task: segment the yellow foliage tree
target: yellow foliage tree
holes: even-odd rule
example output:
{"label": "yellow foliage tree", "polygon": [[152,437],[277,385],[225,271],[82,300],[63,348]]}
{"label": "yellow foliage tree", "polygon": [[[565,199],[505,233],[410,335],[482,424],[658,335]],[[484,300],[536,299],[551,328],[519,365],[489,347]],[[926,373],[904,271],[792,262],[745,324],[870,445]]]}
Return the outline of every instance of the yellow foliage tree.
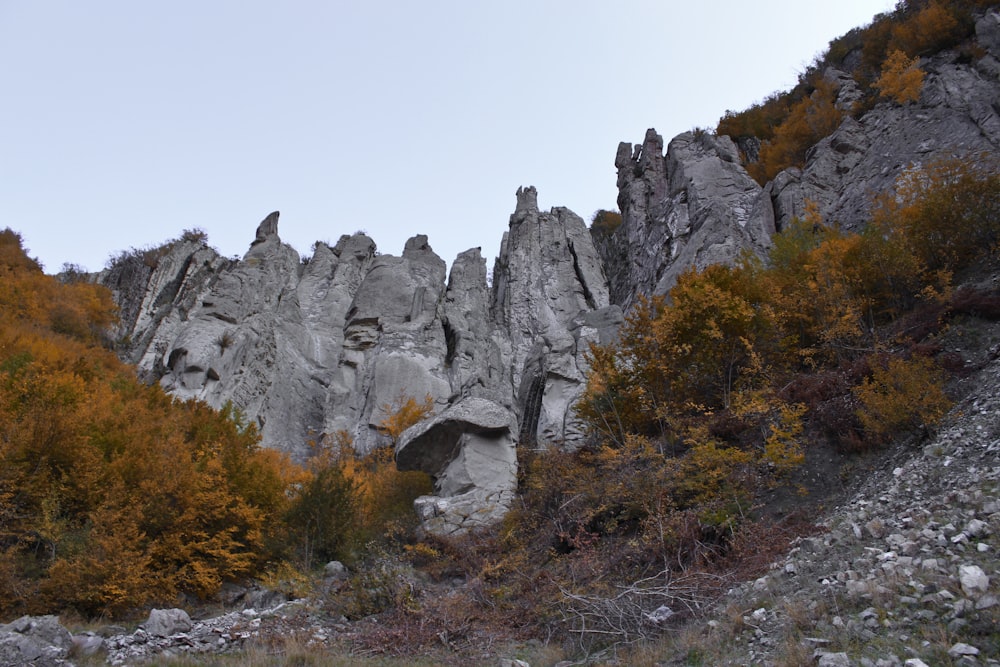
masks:
{"label": "yellow foliage tree", "polygon": [[208,597],[225,581],[248,576],[281,553],[269,550],[267,532],[274,529],[288,499],[291,465],[274,452],[262,452],[255,429],[241,425],[230,410],[221,414],[200,403],[175,401],[156,386],[146,386],[104,346],[104,330],[113,317],[110,295],[102,287],[81,283],[66,284],[42,273],[39,265],[25,256],[17,233],[0,231],[0,575],[5,591],[0,597],[0,614],[43,613],[71,608],[86,614],[119,614],[147,602],[170,603],[180,591]]}
{"label": "yellow foliage tree", "polygon": [[761,145],[759,161],[747,166],[751,174],[761,184],[771,181],[781,170],[794,166],[803,166],[807,150],[839,127],[844,113],[836,106],[836,90],[834,82],[819,78],[811,94],[792,105],[787,115],[774,131],[775,136]]}
{"label": "yellow foliage tree", "polygon": [[911,359],[891,358],[885,360],[872,358],[872,373],[854,390],[862,406],[858,412],[858,416],[868,435],[878,441],[885,441],[901,431],[910,430],[922,425],[932,426],[938,423],[952,405],[944,391],[942,373],[932,360],[921,357]]}
{"label": "yellow foliage tree", "polygon": [[902,50],[894,50],[888,57],[883,65],[881,76],[871,85],[879,90],[883,97],[890,98],[901,104],[919,100],[923,85],[924,73],[919,66],[919,57],[908,58]]}
{"label": "yellow foliage tree", "polygon": [[434,403],[433,397],[429,394],[425,395],[424,399],[419,402],[413,397],[400,394],[393,403],[381,406],[383,412],[386,416],[379,422],[379,430],[388,435],[393,446],[398,442],[399,437],[405,430],[419,422],[433,411]]}
{"label": "yellow foliage tree", "polygon": [[938,0],[930,0],[915,13],[892,25],[889,49],[897,49],[911,56],[933,53],[959,40],[964,29],[954,14],[955,2],[942,2]]}

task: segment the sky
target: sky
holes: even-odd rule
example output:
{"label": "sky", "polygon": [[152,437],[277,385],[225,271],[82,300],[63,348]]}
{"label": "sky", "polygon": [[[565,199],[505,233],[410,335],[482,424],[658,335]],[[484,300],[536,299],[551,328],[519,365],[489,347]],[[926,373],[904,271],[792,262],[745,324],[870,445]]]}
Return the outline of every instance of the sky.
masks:
{"label": "sky", "polygon": [[262,218],[280,210],[279,236],[306,256],[315,241],[335,243],[341,235],[366,230],[382,253],[399,255],[408,237],[423,233],[449,266],[459,252],[479,246],[490,264],[498,253],[520,185],[536,185],[541,210],[564,205],[589,222],[597,209],[616,209],[615,154],[620,141],[639,143],[650,126],[668,139],[695,128],[713,128],[727,109],[744,109],[775,91],[787,89],[832,39],[894,7],[893,0],[757,0],[548,0],[489,2],[470,0],[283,0],[174,0],[166,3],[125,0],[0,0],[0,225],[21,233],[26,249],[52,274],[68,262],[95,272],[120,251],[158,246],[192,228],[207,232],[209,243],[225,256],[243,256]]}

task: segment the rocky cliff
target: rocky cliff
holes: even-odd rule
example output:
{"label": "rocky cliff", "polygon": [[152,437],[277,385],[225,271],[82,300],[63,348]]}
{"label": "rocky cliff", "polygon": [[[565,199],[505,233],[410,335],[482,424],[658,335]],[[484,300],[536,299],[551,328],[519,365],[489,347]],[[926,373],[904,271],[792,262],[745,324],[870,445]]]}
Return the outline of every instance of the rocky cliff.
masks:
{"label": "rocky cliff", "polygon": [[[164,247],[159,253],[127,253],[99,278],[114,291],[123,316],[119,332],[124,355],[146,377],[181,398],[198,398],[218,407],[230,402],[261,427],[264,443],[306,460],[314,443],[345,432],[361,452],[388,442],[379,425],[402,400],[430,396],[436,406],[430,420],[404,434],[396,448],[402,466],[428,471],[436,480],[438,497],[422,504],[424,520],[446,533],[498,517],[516,481],[516,446],[577,446],[585,436],[572,408],[584,389],[587,345],[612,340],[623,314],[641,294],[665,294],[686,268],[733,261],[744,251],[765,252],[772,237],[814,201],[824,219],[851,230],[864,224],[874,196],[889,189],[905,169],[944,157],[1000,153],[1000,13],[989,12],[976,25],[977,58],[946,51],[920,61],[926,76],[920,100],[904,104],[881,102],[864,113],[847,114],[838,129],[811,149],[803,168],[786,169],[762,188],[743,168],[744,156],[730,138],[698,131],[681,134],[668,143],[651,128],[640,145],[620,144],[615,158],[623,223],[615,230],[590,232],[579,217],[564,207],[539,212],[535,188],[521,188],[489,282],[481,250],[469,250],[457,256],[449,273],[424,236],[413,236],[399,256],[377,254],[374,241],[363,234],[342,237],[333,247],[319,242],[307,262],[278,237],[278,213],[267,216],[242,260],[223,259],[194,235]],[[859,85],[845,72],[827,69],[840,109],[850,109],[859,98]]]}
{"label": "rocky cliff", "polygon": [[[583,388],[587,369],[584,355],[590,341],[609,341],[621,319],[621,309],[609,305],[607,281],[585,222],[567,209],[539,212],[535,188],[520,188],[490,286],[480,249],[467,250],[456,259],[446,283],[446,263],[434,253],[425,236],[411,237],[400,256],[378,255],[373,241],[364,235],[344,236],[332,247],[318,242],[308,262],[279,238],[277,212],[261,221],[249,250],[240,261],[222,258],[198,238],[181,239],[154,253],[126,254],[99,278],[113,290],[123,314],[119,332],[125,358],[137,365],[140,374],[178,397],[199,399],[219,408],[229,402],[259,426],[265,444],[306,460],[314,444],[336,433],[347,433],[362,452],[388,442],[379,425],[404,399],[432,397],[437,415],[472,398],[480,410],[463,410],[464,428],[438,428],[423,454],[414,455],[413,438],[405,439],[408,465],[434,475],[440,495],[459,496],[475,488],[511,491],[515,480],[515,443],[572,446],[584,436],[572,408]],[[469,433],[494,432],[498,420],[508,433],[498,441],[492,480],[454,464]],[[459,526],[469,517],[456,517]]]}
{"label": "rocky cliff", "polygon": [[[622,225],[611,233],[595,233],[595,240],[609,276],[611,301],[628,309],[638,294],[665,294],[685,268],[732,261],[745,248],[761,253],[769,244],[770,235],[804,212],[807,201],[814,203],[825,221],[856,231],[866,223],[874,196],[889,189],[906,169],[945,158],[996,155],[1000,150],[1000,13],[991,10],[975,23],[975,42],[979,56],[972,59],[956,51],[945,51],[919,61],[925,77],[919,101],[903,104],[883,101],[856,117],[848,113],[837,130],[809,150],[804,168],[787,169],[761,188],[742,167],[739,151],[730,138],[701,132],[683,133],[672,140],[665,151],[662,137],[650,129],[641,144],[621,143],[616,159]],[[860,98],[859,85],[848,73],[830,67],[823,73],[837,91],[837,107],[849,111]]]}

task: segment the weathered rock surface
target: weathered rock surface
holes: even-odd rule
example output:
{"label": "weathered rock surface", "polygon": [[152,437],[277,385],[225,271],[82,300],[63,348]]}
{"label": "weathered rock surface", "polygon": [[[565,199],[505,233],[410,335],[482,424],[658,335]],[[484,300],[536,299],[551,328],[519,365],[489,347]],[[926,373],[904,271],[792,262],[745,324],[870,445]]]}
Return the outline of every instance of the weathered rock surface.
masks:
{"label": "weathered rock surface", "polygon": [[[804,169],[791,169],[781,173],[768,185],[767,192],[773,203],[778,230],[805,211],[806,201],[815,203],[824,219],[846,229],[859,230],[869,218],[874,195],[889,190],[906,169],[946,158],[982,154],[996,154],[1000,149],[1000,117],[996,105],[1000,83],[997,71],[984,63],[993,62],[1000,51],[982,58],[982,66],[957,63],[957,53],[943,53],[921,62],[927,75],[919,102],[903,105],[882,102],[856,120],[848,117],[832,135],[822,140],[811,150]],[[830,70],[828,76],[842,79],[848,75]]]}
{"label": "weathered rock surface", "polygon": [[502,518],[516,489],[517,458],[516,453],[517,426],[513,414],[505,408],[487,399],[472,397],[460,401],[443,412],[408,429],[401,437],[396,449],[396,462],[400,470],[422,470],[434,478],[436,496],[417,499],[416,507],[425,529],[438,534],[451,534],[489,525]]}
{"label": "weathered rock surface", "polygon": [[[259,225],[252,245],[242,260],[224,260],[197,238],[182,239],[152,254],[122,257],[99,278],[113,290],[124,315],[119,334],[126,359],[136,363],[142,376],[182,398],[197,398],[219,408],[229,402],[260,427],[264,443],[304,460],[314,451],[310,444],[343,431],[360,452],[389,442],[379,426],[405,399],[431,397],[437,414],[452,414],[448,406],[491,405],[508,428],[502,456],[485,455],[482,429],[471,429],[433,473],[450,503],[482,523],[500,516],[513,488],[516,469],[515,442],[575,447],[583,433],[572,409],[582,391],[587,369],[584,355],[590,341],[609,341],[621,319],[621,310],[609,305],[607,282],[585,223],[566,208],[540,213],[534,187],[518,191],[516,209],[495,268],[492,291],[488,285],[485,262],[478,248],[464,252],[455,261],[446,285],[446,266],[422,234],[409,239],[400,257],[376,254],[374,241],[363,235],[343,236],[333,248],[319,242],[307,262],[278,237],[278,213],[272,213]],[[434,446],[431,439],[420,438],[405,451]],[[492,417],[471,415],[470,425]]]}
{"label": "weathered rock surface", "polygon": [[623,220],[622,225],[608,235],[598,235],[596,241],[609,275],[612,302],[628,309],[638,294],[662,294],[668,291],[682,271],[692,266],[700,268],[717,263],[732,263],[746,247],[761,252],[769,245],[774,229],[774,215],[769,199],[762,196],[763,190],[740,165],[738,147],[727,137],[717,137],[704,133],[684,133],[672,139],[664,155],[662,137],[650,128],[641,145],[620,144],[615,163],[618,170],[619,204]]}
{"label": "weathered rock surface", "polygon": [[584,357],[590,342],[608,341],[622,319],[620,309],[610,305],[607,283],[601,262],[584,221],[566,208],[556,208],[548,213],[539,213],[535,187],[518,190],[517,205],[494,268],[492,318],[501,334],[497,341],[503,363],[498,370],[500,383],[513,398],[512,405],[520,422],[519,437],[521,442],[577,444],[583,436],[581,426],[571,408],[582,391],[587,367]]}
{"label": "weathered rock surface", "polygon": [[[762,189],[743,170],[737,148],[728,137],[717,137],[704,133],[684,133],[671,141],[664,155],[662,138],[651,128],[641,145],[620,144],[616,160],[622,225],[612,232],[595,232],[595,239],[610,280],[611,302],[628,309],[638,294],[665,294],[687,267],[733,261],[745,248],[761,254],[768,246],[771,235],[805,212],[807,201],[815,204],[824,221],[855,231],[868,221],[874,196],[891,188],[906,169],[949,157],[1000,154],[1000,15],[992,10],[976,22],[976,35],[983,55],[967,63],[955,52],[943,52],[920,62],[926,76],[920,100],[903,105],[883,101],[856,119],[847,114],[840,127],[808,152],[805,167],[784,170]],[[847,112],[859,98],[859,87],[849,74],[831,68],[824,75],[836,86],[838,107]],[[743,152],[753,154],[756,147],[748,144]]]}

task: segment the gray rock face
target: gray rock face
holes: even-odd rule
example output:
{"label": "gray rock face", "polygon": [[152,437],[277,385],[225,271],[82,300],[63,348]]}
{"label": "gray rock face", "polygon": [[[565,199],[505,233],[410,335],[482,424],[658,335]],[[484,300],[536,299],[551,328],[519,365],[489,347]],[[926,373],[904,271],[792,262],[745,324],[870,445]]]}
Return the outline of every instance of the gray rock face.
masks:
{"label": "gray rock face", "polygon": [[518,190],[518,202],[494,268],[492,313],[497,326],[504,335],[500,341],[502,359],[507,363],[498,369],[514,400],[514,407],[520,423],[519,437],[522,442],[535,440],[545,443],[578,443],[582,437],[582,430],[571,409],[582,391],[587,367],[584,357],[590,341],[598,341],[621,320],[620,311],[609,304],[608,289],[601,262],[583,220],[565,208],[557,208],[548,213],[538,212],[536,190],[531,187]]}
{"label": "gray rock face", "polygon": [[516,453],[517,424],[512,413],[501,405],[483,398],[471,397],[462,400],[441,413],[410,428],[402,435],[396,449],[396,465],[402,470],[421,470],[431,475],[435,483],[436,496],[419,498],[416,505],[425,529],[438,534],[452,534],[491,524],[503,516],[516,489],[517,458]]}
{"label": "gray rock face", "polygon": [[[448,461],[438,460],[439,492],[481,524],[499,513],[513,491],[516,468],[515,441],[574,447],[583,435],[572,408],[584,388],[588,342],[610,340],[621,318],[620,308],[609,306],[607,281],[584,221],[565,208],[540,214],[534,187],[521,190],[495,270],[492,291],[487,284],[485,261],[477,248],[458,256],[446,283],[446,266],[421,234],[409,240],[401,256],[377,255],[373,241],[364,235],[343,236],[333,248],[319,242],[306,263],[278,236],[278,213],[271,214],[259,225],[252,245],[242,260],[225,260],[198,240],[179,241],[159,252],[154,261],[121,260],[99,278],[113,290],[125,316],[119,332],[127,359],[137,364],[140,374],[181,398],[199,399],[219,408],[229,402],[260,427],[264,443],[304,461],[314,450],[311,444],[345,432],[360,452],[389,443],[379,425],[407,399],[431,398],[438,415],[477,407],[502,416],[508,432],[499,459],[486,452],[496,445],[478,429],[466,433]],[[409,443],[404,458],[420,447],[432,447],[432,439]],[[489,415],[472,416],[467,423],[480,423]],[[446,511],[452,524],[457,512]]]}
{"label": "gray rock face", "polygon": [[740,166],[738,148],[728,137],[716,137],[702,133],[685,133],[673,138],[664,156],[662,137],[650,128],[642,145],[620,144],[616,159],[622,225],[608,235],[600,235],[596,240],[609,275],[611,301],[627,309],[639,294],[666,294],[682,271],[692,266],[700,268],[716,263],[732,263],[746,247],[761,252],[768,246],[774,230],[774,214],[768,198],[761,196],[762,189]]}
{"label": "gray rock face", "polygon": [[[788,169],[768,184],[767,193],[773,201],[776,225],[779,230],[804,212],[806,201],[817,203],[824,220],[850,230],[860,229],[869,218],[874,195],[889,190],[906,169],[946,158],[979,154],[996,154],[1000,149],[1000,119],[996,104],[1000,91],[999,71],[994,67],[998,53],[994,44],[992,52],[974,64],[959,64],[954,53],[943,53],[921,62],[926,75],[920,101],[904,105],[883,102],[856,120],[848,117],[832,135],[822,140],[810,151],[804,169]],[[989,33],[995,13],[978,22]]]}

